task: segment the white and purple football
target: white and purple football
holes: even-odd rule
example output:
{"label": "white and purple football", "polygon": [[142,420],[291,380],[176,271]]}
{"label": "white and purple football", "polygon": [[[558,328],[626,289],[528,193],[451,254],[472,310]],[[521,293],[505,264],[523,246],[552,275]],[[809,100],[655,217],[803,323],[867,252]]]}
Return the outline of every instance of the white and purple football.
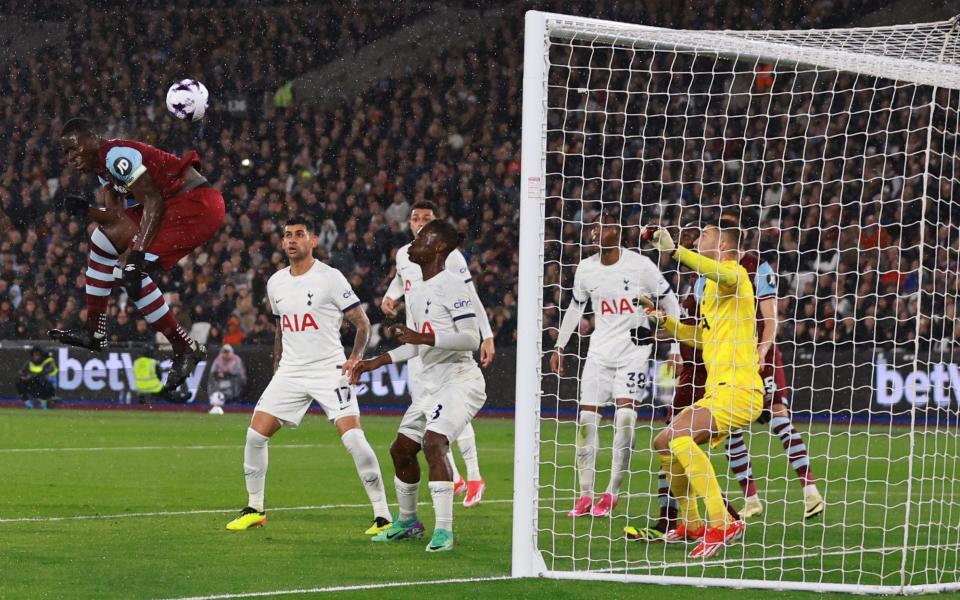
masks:
{"label": "white and purple football", "polygon": [[204,117],[208,104],[209,93],[207,89],[201,82],[191,79],[185,79],[171,85],[166,96],[166,104],[168,111],[178,119],[192,121],[199,121]]}

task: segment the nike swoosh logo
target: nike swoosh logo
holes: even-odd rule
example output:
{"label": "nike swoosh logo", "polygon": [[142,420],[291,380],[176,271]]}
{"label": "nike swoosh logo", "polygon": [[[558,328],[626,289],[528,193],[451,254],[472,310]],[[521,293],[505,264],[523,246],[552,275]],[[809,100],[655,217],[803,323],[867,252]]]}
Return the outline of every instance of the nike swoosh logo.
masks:
{"label": "nike swoosh logo", "polygon": [[278,304],[283,300],[281,298],[277,298],[276,300],[275,298],[275,303]]}
{"label": "nike swoosh logo", "polygon": [[386,536],[388,540],[392,540],[406,532],[406,530],[401,530],[391,535],[389,532]]}

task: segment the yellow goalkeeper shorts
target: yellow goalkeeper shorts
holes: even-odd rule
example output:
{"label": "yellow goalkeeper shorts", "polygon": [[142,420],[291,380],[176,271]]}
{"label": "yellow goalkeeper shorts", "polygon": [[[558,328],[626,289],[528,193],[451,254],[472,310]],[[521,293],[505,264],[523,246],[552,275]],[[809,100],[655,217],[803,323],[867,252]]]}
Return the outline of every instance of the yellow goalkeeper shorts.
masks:
{"label": "yellow goalkeeper shorts", "polygon": [[717,429],[716,434],[711,442],[712,447],[718,445],[731,432],[748,427],[755,420],[760,417],[763,407],[763,390],[737,389],[727,386],[712,389],[708,389],[701,400],[697,401],[694,406],[706,408],[710,410]]}

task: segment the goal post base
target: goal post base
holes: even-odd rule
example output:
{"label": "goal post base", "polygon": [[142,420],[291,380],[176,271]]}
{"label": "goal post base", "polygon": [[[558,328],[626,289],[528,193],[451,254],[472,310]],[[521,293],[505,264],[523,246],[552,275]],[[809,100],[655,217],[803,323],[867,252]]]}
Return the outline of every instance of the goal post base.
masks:
{"label": "goal post base", "polygon": [[708,577],[687,577],[614,573],[606,573],[591,571],[544,571],[540,576],[544,578],[563,580],[581,580],[668,585],[679,585],[695,587],[720,587],[738,589],[761,589],[779,591],[801,591],[821,593],[845,593],[869,595],[915,595],[946,592],[960,590],[960,583],[926,584],[901,586],[895,585],[866,585],[820,582],[784,581],[774,581],[755,579],[735,579]]}

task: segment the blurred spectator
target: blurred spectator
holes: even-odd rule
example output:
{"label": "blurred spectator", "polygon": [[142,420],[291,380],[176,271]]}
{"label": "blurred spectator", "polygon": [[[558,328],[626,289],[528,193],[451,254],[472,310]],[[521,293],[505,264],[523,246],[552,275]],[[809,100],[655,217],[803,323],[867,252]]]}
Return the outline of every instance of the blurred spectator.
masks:
{"label": "blurred spectator", "polygon": [[231,316],[227,322],[227,328],[222,340],[224,344],[240,345],[244,342],[246,335],[240,327],[240,320],[235,316]]}
{"label": "blurred spectator", "polygon": [[26,408],[34,408],[33,400],[39,400],[42,409],[48,408],[48,403],[55,393],[55,384],[58,371],[56,360],[46,351],[39,347],[34,347],[27,362],[19,371],[16,386],[17,394],[24,403]]}
{"label": "blurred spectator", "polygon": [[212,397],[214,393],[221,393],[224,401],[229,402],[241,401],[244,387],[246,383],[246,371],[242,360],[234,351],[232,345],[226,344],[221,349],[211,367],[208,377],[208,395]]}

